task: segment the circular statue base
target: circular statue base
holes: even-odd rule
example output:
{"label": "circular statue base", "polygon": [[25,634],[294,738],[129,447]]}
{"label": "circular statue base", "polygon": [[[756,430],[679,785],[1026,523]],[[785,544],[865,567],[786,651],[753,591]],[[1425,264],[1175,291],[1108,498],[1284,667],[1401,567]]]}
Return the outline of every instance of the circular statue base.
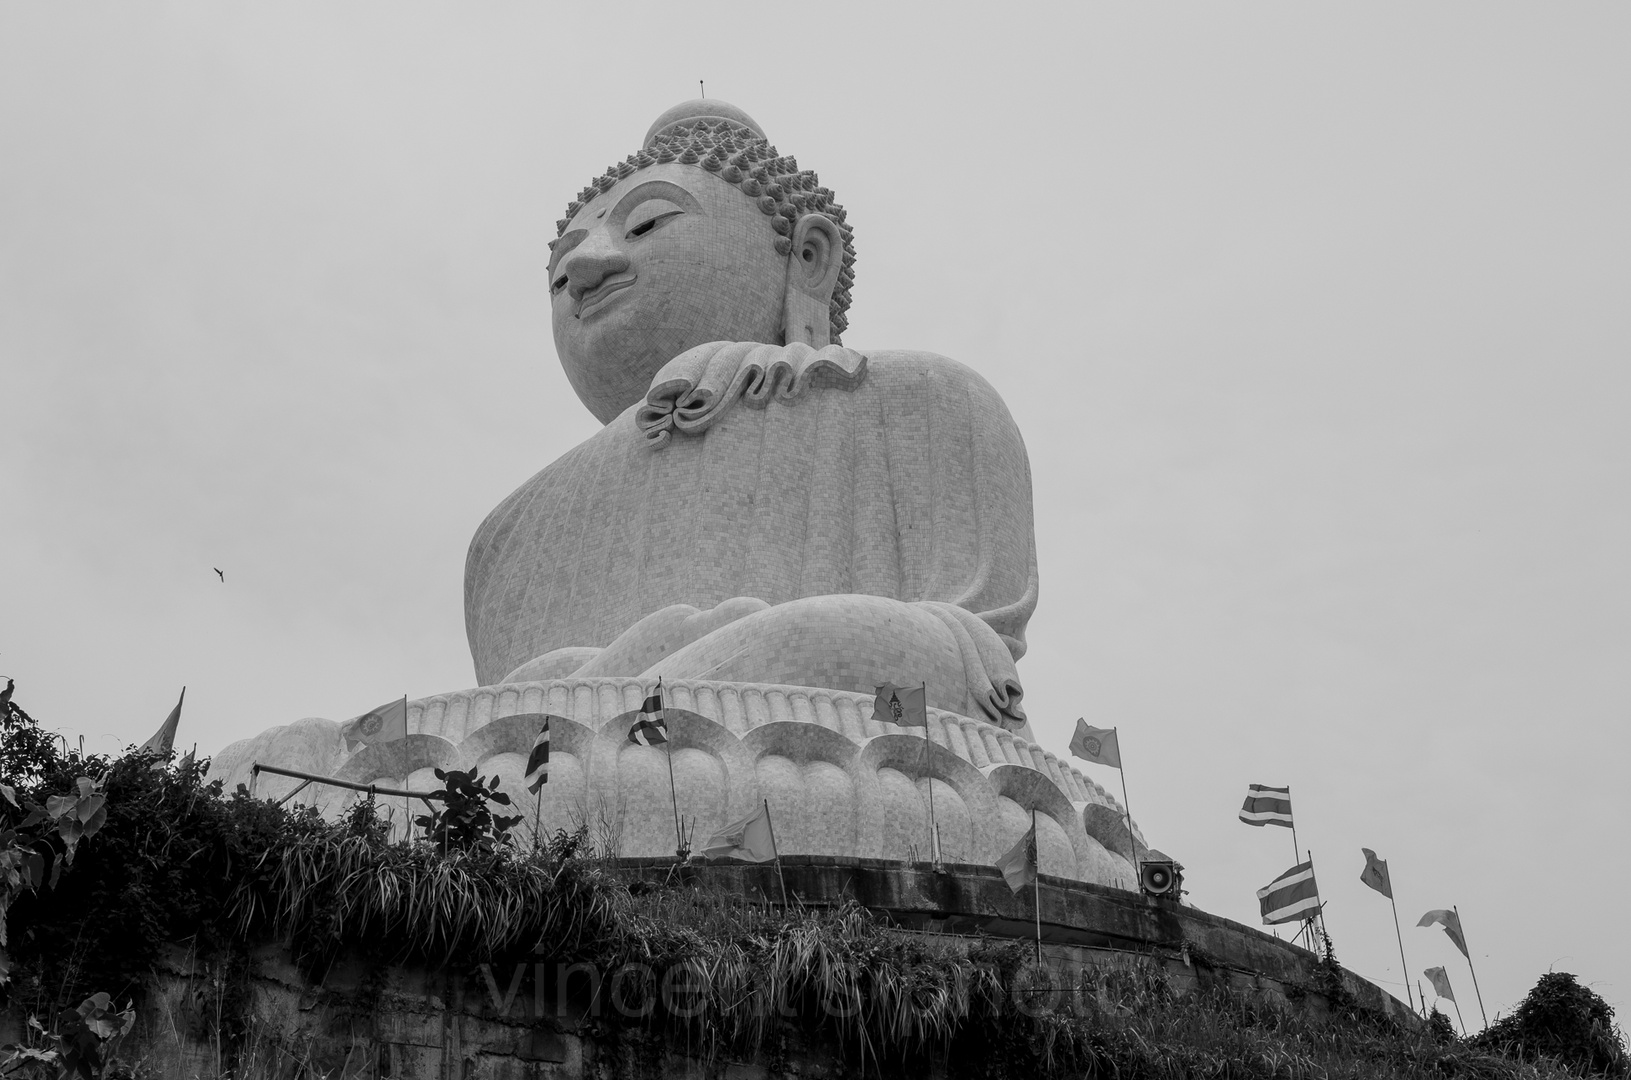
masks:
{"label": "circular statue base", "polygon": [[[1133,890],[1136,880],[1125,812],[1105,790],[1036,744],[986,722],[930,708],[927,730],[875,722],[872,696],[798,686],[702,681],[664,683],[668,747],[637,746],[627,735],[652,684],[628,678],[568,678],[481,687],[408,702],[408,737],[348,751],[338,722],[312,717],[231,745],[215,756],[210,773],[229,788],[251,782],[253,764],[271,765],[366,784],[426,791],[439,787],[432,770],[457,768],[497,777],[530,830],[535,819],[544,832],[587,826],[595,848],[620,857],[672,856],[680,846],[699,851],[716,831],[768,803],[778,848],[784,854],[913,861],[932,861],[931,815],[942,861],[990,866],[1018,841],[1036,812],[1039,866],[1045,875]],[[551,718],[549,781],[535,798],[522,782],[526,759],[546,715]],[[360,796],[352,790],[311,784],[295,798],[333,817]],[[299,781],[263,773],[255,782],[256,795],[281,798]],[[407,816],[385,800],[397,822]],[[1139,835],[1138,856],[1150,855]]]}

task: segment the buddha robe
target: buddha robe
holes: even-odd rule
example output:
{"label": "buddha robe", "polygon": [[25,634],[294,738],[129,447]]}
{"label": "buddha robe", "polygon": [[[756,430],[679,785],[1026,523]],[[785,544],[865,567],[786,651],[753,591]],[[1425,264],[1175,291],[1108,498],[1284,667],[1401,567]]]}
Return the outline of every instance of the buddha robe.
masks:
{"label": "buddha robe", "polygon": [[1015,728],[1024,726],[1016,668],[1038,592],[1028,459],[1018,429],[997,393],[975,372],[945,357],[916,352],[712,342],[675,358],[656,375],[646,398],[521,486],[489,514],[472,541],[466,567],[466,631],[482,684],[581,675],[656,676],[802,685],[871,693],[879,683],[927,684],[930,705]]}

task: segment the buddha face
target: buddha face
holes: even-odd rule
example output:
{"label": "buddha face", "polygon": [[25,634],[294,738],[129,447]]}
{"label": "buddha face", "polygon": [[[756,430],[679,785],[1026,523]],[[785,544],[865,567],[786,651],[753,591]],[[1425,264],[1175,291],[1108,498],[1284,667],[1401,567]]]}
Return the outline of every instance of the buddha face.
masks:
{"label": "buddha face", "polygon": [[771,221],[742,191],[699,167],[674,163],[648,167],[630,175],[580,209],[554,247],[549,266],[553,332],[559,357],[579,398],[605,424],[643,398],[655,373],[670,359],[697,345],[720,340],[781,343],[789,260],[776,252]]}

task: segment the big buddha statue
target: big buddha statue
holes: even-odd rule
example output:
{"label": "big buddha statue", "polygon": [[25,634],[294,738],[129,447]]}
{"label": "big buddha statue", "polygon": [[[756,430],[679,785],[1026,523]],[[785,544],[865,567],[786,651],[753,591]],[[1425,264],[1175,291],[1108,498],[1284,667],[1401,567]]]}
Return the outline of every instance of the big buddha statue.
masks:
{"label": "big buddha statue", "polygon": [[998,394],[973,370],[933,353],[843,347],[855,255],[845,211],[812,172],[778,153],[752,118],[724,103],[697,100],[667,112],[651,127],[639,152],[609,169],[569,205],[550,250],[549,287],[555,345],[573,389],[605,428],[522,485],[490,514],[471,543],[466,572],[465,617],[478,679],[487,684],[587,675],[743,681],[867,691],[887,681],[926,683],[929,705],[1023,731],[1018,661],[1038,592],[1029,469],[1021,436]]}
{"label": "big buddha statue", "polygon": [[[1017,668],[1038,592],[1029,467],[1023,441],[1002,399],[975,370],[935,353],[843,345],[855,263],[854,234],[834,194],[774,147],[749,115],[717,100],[697,100],[669,109],[651,126],[639,150],[589,184],[567,208],[549,252],[548,286],[556,353],[579,400],[605,427],[515,489],[476,530],[465,568],[465,619],[478,687],[408,702],[408,736],[350,752],[334,721],[309,718],[227,748],[213,770],[233,782],[247,777],[254,761],[423,791],[435,766],[475,767],[500,777],[516,802],[554,824],[599,823],[625,856],[673,853],[678,815],[697,838],[768,800],[782,852],[991,863],[1025,830],[1036,810],[1042,872],[1134,888],[1128,825],[1113,797],[1031,740]],[[903,729],[874,714],[874,692],[883,683],[926,687],[928,728]],[[630,743],[629,720],[661,678],[671,743],[660,748]],[[535,799],[520,781],[526,753],[546,714],[553,734],[550,781]],[[304,795],[336,813],[350,794],[314,790]]]}

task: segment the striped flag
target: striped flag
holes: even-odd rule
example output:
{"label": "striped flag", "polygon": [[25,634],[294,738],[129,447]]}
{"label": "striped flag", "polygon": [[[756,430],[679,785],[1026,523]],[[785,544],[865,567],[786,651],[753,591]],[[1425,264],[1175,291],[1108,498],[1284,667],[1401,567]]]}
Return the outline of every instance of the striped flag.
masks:
{"label": "striped flag", "polygon": [[641,711],[641,717],[629,730],[629,742],[639,745],[654,746],[665,744],[669,741],[665,721],[661,684],[660,679],[656,690],[645,699]]}
{"label": "striped flag", "polygon": [[544,716],[542,729],[536,738],[530,752],[526,767],[525,782],[532,793],[537,794],[541,787],[548,782],[548,770],[550,750],[550,717]]}
{"label": "striped flag", "polygon": [[927,728],[926,703],[926,688],[922,686],[915,688],[904,688],[888,682],[875,688],[876,692],[873,719],[878,722],[891,723],[903,726]]}
{"label": "striped flag", "polygon": [[1259,827],[1270,824],[1291,827],[1293,823],[1289,787],[1271,787],[1259,784],[1251,784],[1239,815],[1240,821]]}
{"label": "striped flag", "polygon": [[1320,903],[1311,862],[1303,862],[1285,872],[1267,886],[1257,892],[1264,924],[1271,925],[1310,919],[1319,911]]}

